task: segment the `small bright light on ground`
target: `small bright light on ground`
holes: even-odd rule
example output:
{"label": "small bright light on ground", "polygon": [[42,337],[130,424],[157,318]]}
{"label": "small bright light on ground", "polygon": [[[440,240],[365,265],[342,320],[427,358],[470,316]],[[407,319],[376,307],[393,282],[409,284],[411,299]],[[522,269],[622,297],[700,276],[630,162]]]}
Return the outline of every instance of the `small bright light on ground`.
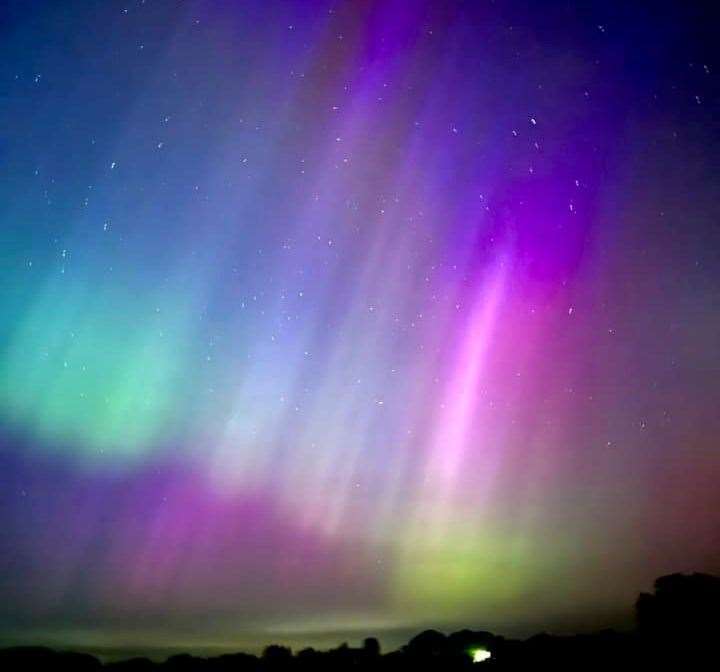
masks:
{"label": "small bright light on ground", "polygon": [[472,659],[474,663],[479,663],[487,660],[491,658],[491,652],[484,649],[475,649],[471,651]]}

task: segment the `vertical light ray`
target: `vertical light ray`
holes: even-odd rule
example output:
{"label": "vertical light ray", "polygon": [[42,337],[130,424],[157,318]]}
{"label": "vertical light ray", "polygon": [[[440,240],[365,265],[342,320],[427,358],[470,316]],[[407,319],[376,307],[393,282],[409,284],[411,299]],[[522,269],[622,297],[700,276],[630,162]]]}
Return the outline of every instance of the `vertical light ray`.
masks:
{"label": "vertical light ray", "polygon": [[[431,427],[426,458],[416,490],[416,496],[397,550],[395,566],[396,577],[395,608],[405,609],[410,604],[440,612],[455,610],[464,593],[477,596],[489,588],[484,583],[493,572],[491,558],[482,556],[489,552],[496,558],[507,553],[508,540],[487,525],[492,515],[482,507],[488,499],[498,461],[497,449],[488,439],[489,427],[482,427],[479,391],[483,384],[487,358],[490,351],[500,308],[505,297],[509,270],[508,255],[501,254],[478,287],[472,300],[470,316],[465,323],[450,377]],[[514,590],[513,584],[506,583],[504,591]],[[522,581],[521,574],[516,574],[515,581]],[[467,460],[469,451],[474,459]]]}
{"label": "vertical light ray", "polygon": [[507,266],[505,258],[501,258],[491,276],[475,297],[471,316],[465,328],[461,346],[448,388],[443,396],[442,408],[430,446],[430,457],[425,477],[441,499],[451,493],[456,483],[459,470],[463,468],[463,457],[468,448],[469,435],[477,415],[478,393],[497,318],[498,308],[504,294]]}

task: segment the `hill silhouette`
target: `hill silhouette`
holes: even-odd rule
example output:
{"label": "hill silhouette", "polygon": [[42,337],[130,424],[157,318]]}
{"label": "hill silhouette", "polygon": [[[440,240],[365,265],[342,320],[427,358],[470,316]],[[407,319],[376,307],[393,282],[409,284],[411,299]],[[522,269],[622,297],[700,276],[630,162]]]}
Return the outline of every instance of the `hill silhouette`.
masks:
{"label": "hill silhouette", "polygon": [[720,607],[720,577],[697,573],[687,575],[676,573],[655,580],[653,593],[640,593],[635,605],[636,625],[635,631],[624,633],[607,630],[588,635],[558,636],[542,633],[525,640],[507,639],[489,632],[466,629],[447,635],[435,630],[424,630],[397,650],[383,654],[378,639],[368,637],[359,648],[343,645],[327,651],[305,648],[294,654],[290,648],[276,644],[266,647],[261,656],[239,653],[203,658],[187,654],[175,655],[160,664],[143,657],[105,664],[90,654],[57,651],[44,647],[14,647],[0,650],[0,669],[8,672],[37,670],[79,672],[101,671],[112,672],[281,672],[314,672],[382,670],[388,672],[418,670],[529,670],[538,666],[555,670],[603,670],[612,669],[647,670],[657,667],[673,666],[683,670],[716,670],[713,651]]}

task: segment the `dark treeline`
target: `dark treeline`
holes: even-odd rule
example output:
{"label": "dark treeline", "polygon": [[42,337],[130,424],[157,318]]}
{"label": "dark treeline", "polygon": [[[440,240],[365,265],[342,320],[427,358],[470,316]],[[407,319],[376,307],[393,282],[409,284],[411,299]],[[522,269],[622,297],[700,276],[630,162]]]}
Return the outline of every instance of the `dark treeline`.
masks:
{"label": "dark treeline", "polygon": [[608,630],[589,635],[559,636],[540,634],[525,640],[508,639],[483,631],[464,630],[447,635],[434,630],[427,630],[419,634],[398,650],[382,654],[378,639],[368,638],[359,649],[344,645],[326,652],[307,648],[295,653],[281,645],[269,645],[260,657],[241,653],[202,658],[186,654],[172,656],[162,663],[140,658],[104,664],[89,654],[54,651],[39,647],[17,647],[0,650],[0,671],[35,670],[86,672],[101,670],[105,672],[286,672],[353,670],[386,670],[390,672],[410,670],[530,670],[535,668],[561,670],[633,669],[644,670],[671,665],[683,670],[716,670],[719,665],[715,642],[720,625],[720,577],[697,573],[688,575],[674,574],[656,579],[653,594],[641,593],[636,602],[636,629],[632,632],[624,633]]}

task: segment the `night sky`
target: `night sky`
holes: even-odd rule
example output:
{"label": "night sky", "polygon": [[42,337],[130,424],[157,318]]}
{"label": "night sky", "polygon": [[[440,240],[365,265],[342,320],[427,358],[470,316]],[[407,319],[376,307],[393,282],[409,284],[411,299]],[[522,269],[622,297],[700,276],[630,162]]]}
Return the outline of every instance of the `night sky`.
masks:
{"label": "night sky", "polygon": [[528,2],[428,0],[74,0],[70,2],[5,0],[0,9],[0,644],[33,643],[108,651],[255,649],[269,642],[328,645],[376,634],[390,647],[421,628],[483,628],[510,635],[628,625],[635,596],[660,574],[676,571],[720,572],[720,106],[716,25],[700,2]]}

